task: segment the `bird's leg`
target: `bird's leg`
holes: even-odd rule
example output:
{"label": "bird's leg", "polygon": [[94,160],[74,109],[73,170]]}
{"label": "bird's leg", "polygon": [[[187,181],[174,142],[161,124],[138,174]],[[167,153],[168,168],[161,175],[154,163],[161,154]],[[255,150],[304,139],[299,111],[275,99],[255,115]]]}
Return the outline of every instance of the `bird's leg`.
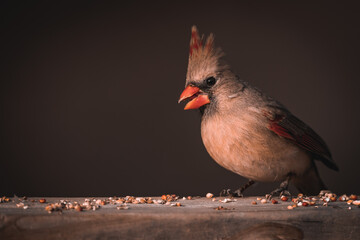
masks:
{"label": "bird's leg", "polygon": [[273,195],[278,194],[281,196],[282,195],[286,195],[290,196],[291,195],[289,191],[288,190],[289,183],[291,175],[290,177],[290,175],[286,178],[287,179],[280,184],[279,188],[276,189],[269,194],[266,195],[266,197],[269,201],[271,199]]}
{"label": "bird's leg", "polygon": [[220,196],[224,196],[239,197],[243,197],[243,195],[242,193],[248,188],[255,183],[254,181],[249,179],[249,181],[244,185],[238,189],[232,192],[231,189],[225,189],[220,192]]}

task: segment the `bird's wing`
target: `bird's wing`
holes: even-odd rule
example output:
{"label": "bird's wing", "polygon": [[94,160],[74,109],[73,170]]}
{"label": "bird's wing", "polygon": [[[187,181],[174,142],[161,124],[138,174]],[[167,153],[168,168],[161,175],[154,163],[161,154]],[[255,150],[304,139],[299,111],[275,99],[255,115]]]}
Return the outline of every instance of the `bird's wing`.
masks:
{"label": "bird's wing", "polygon": [[321,160],[325,165],[334,170],[338,171],[338,167],[332,159],[331,153],[326,144],[318,134],[303,122],[299,119],[286,110],[280,108],[276,108],[275,111],[268,111],[264,112],[266,117],[269,119],[269,123],[268,128],[276,134],[294,143],[303,149],[309,152],[317,159]]}

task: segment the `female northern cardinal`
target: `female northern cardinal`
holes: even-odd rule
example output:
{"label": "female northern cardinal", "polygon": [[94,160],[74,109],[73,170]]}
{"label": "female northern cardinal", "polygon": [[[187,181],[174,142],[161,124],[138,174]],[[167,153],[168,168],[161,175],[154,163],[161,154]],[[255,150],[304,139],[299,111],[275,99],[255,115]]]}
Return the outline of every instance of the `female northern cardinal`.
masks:
{"label": "female northern cardinal", "polygon": [[319,176],[314,160],[321,160],[325,165],[334,170],[338,169],[325,142],[308,126],[292,114],[280,103],[243,81],[230,70],[229,66],[221,61],[223,54],[221,50],[214,48],[214,38],[212,34],[204,41],[199,35],[197,28],[193,25],[190,46],[190,51],[185,90],[181,94],[179,102],[190,98],[184,109],[199,109],[202,115],[201,128],[201,134],[203,142],[210,156],[219,164],[225,168],[251,180],[243,187],[233,192],[228,189],[224,193],[236,196],[241,196],[243,191],[256,181],[265,182],[281,181],[280,187],[272,192],[270,196],[282,192],[287,192],[289,182],[293,183],[300,192],[309,195],[314,195],[326,188]]}

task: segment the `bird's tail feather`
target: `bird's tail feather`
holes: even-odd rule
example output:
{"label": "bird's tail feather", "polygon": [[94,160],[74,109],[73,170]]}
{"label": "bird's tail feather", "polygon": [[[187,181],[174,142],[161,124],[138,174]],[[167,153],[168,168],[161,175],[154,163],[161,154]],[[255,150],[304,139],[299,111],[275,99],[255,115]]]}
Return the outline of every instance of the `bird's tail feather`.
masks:
{"label": "bird's tail feather", "polygon": [[326,190],[328,189],[322,181],[319,175],[318,171],[314,162],[313,163],[313,167],[308,170],[304,175],[296,177],[297,178],[293,179],[293,183],[300,193],[302,193],[309,196],[317,195],[319,194],[321,190]]}

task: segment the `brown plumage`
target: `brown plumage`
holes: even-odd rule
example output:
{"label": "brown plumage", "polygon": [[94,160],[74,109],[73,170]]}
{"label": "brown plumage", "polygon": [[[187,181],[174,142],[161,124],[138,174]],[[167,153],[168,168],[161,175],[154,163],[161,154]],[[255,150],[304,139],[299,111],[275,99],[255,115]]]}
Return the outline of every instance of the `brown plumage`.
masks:
{"label": "brown plumage", "polygon": [[[195,109],[199,108],[202,114],[201,129],[202,140],[210,156],[219,164],[225,168],[251,180],[263,182],[272,182],[277,181],[282,182],[281,187],[273,192],[272,194],[287,190],[290,181],[297,187],[299,191],[309,195],[318,194],[320,190],[326,189],[318,174],[314,160],[320,160],[331,169],[338,170],[329,150],[324,141],[308,126],[292,114],[281,104],[245,82],[239,79],[221,59],[223,55],[222,51],[214,47],[214,38],[212,34],[204,41],[194,25],[191,36],[189,60],[185,89],[181,95],[179,102],[186,99],[192,99],[186,104],[185,109]],[[244,188],[235,193],[239,196]]]}

